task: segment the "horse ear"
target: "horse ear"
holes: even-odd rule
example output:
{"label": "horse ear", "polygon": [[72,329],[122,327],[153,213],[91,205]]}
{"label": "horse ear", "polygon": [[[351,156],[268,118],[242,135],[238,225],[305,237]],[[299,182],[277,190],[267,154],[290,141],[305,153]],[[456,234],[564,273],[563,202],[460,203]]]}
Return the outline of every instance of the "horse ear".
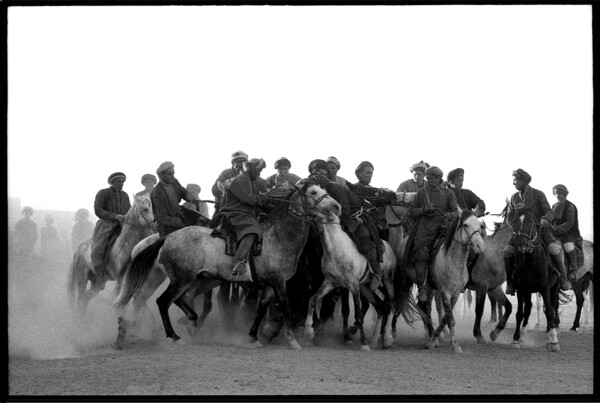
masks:
{"label": "horse ear", "polygon": [[473,215],[479,216],[479,205],[476,205],[476,207],[472,209],[472,212],[475,214]]}
{"label": "horse ear", "polygon": [[457,205],[458,216],[460,217],[461,216],[463,211],[460,207],[460,206]]}

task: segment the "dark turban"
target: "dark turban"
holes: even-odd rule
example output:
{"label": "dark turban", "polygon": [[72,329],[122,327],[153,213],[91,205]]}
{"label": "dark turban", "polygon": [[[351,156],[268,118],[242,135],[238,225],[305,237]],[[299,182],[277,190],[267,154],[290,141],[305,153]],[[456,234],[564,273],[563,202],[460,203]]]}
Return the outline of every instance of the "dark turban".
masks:
{"label": "dark turban", "polygon": [[150,174],[144,174],[141,179],[142,186],[146,181],[152,180],[155,184],[157,183],[157,179],[154,175]]}
{"label": "dark turban", "polygon": [[249,170],[250,169],[255,169],[259,170],[262,169],[266,167],[266,162],[261,158],[253,158],[245,163]]}
{"label": "dark turban", "polygon": [[231,163],[232,165],[236,163],[237,162],[244,162],[248,161],[248,155],[242,151],[237,151],[233,153],[231,157]]}
{"label": "dark turban", "polygon": [[358,175],[359,173],[367,167],[374,169],[374,168],[373,164],[368,161],[362,161],[358,166],[355,171],[355,175],[359,176]]}
{"label": "dark turban", "polygon": [[174,169],[174,165],[173,163],[169,161],[166,161],[161,164],[160,165],[157,170],[157,174],[160,174],[164,172],[169,169]]}
{"label": "dark turban", "polygon": [[317,159],[310,162],[308,168],[309,173],[312,173],[316,171],[321,169],[326,171],[328,174],[330,170],[327,162],[321,159]]}
{"label": "dark turban", "polygon": [[522,169],[518,169],[514,171],[513,172],[513,176],[518,179],[524,180],[527,183],[525,184],[529,184],[532,178],[531,177],[527,172]]}
{"label": "dark turban", "polygon": [[425,170],[425,175],[436,175],[440,177],[441,178],[443,177],[443,173],[441,169],[435,166],[431,166]]}
{"label": "dark turban", "polygon": [[125,180],[126,180],[126,176],[124,173],[120,172],[115,172],[108,177],[108,183],[111,184],[116,179],[121,178]]}
{"label": "dark turban", "polygon": [[558,184],[553,187],[553,193],[561,194],[568,195],[569,192],[568,191],[567,187],[561,184]]}
{"label": "dark turban", "polygon": [[280,158],[275,162],[274,167],[276,169],[282,168],[284,167],[291,168],[291,164],[290,160],[284,157],[283,157],[281,158]]}
{"label": "dark turban", "polygon": [[459,176],[464,175],[464,169],[460,168],[456,168],[448,173],[447,180],[450,181],[455,180],[453,179]]}
{"label": "dark turban", "polygon": [[341,167],[341,165],[338,159],[332,156],[331,156],[327,158],[327,162],[329,163],[333,163],[337,167],[338,171]]}
{"label": "dark turban", "polygon": [[422,160],[419,162],[414,164],[410,167],[410,171],[413,172],[420,169],[420,170],[425,171],[428,167],[429,169],[430,165]]}

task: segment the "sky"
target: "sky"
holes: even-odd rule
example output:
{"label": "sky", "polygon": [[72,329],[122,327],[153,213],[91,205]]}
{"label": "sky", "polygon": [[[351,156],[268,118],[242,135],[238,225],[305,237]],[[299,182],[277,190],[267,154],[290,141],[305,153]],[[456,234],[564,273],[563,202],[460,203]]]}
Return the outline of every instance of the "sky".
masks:
{"label": "sky", "polygon": [[421,160],[441,168],[445,175],[457,166],[465,169],[464,188],[471,189],[486,202],[488,212],[499,213],[514,190],[511,171],[521,167],[532,175],[531,186],[543,191],[551,204],[556,202],[551,189],[558,182],[569,187],[569,199],[578,206],[581,232],[585,239],[593,240],[593,158],[592,10],[590,5],[452,6],[126,6],[8,7],[8,197],[20,198],[21,205],[48,210],[93,209],[94,197],[114,171],[126,173],[125,189],[131,196],[142,189],[141,175],[154,172],[163,161],[172,161],[181,184],[196,183],[202,187],[201,198],[213,200],[210,188],[221,171],[230,167],[231,154],[238,149],[267,162],[263,178],[276,173],[273,163],[282,156],[292,161],[291,172],[305,178],[310,160],[335,156],[341,163],[340,175],[356,183],[354,170],[362,160],[374,164],[373,186],[396,190],[399,183],[412,177],[408,167]]}

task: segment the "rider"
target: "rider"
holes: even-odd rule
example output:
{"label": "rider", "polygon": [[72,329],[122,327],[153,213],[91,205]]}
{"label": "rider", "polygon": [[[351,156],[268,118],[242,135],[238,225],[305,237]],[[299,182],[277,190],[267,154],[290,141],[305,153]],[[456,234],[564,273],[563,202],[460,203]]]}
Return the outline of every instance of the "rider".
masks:
{"label": "rider", "polygon": [[[567,279],[564,265],[561,256],[561,250],[550,229],[550,222],[554,220],[554,215],[545,195],[542,191],[532,188],[529,184],[532,178],[527,172],[522,169],[518,169],[513,172],[513,184],[518,191],[512,195],[508,208],[507,217],[508,222],[512,221],[515,211],[520,207],[527,207],[531,210],[536,220],[540,222],[540,236],[547,246],[549,252],[553,263],[559,272],[559,276],[558,280],[562,291],[571,290],[571,285]],[[503,252],[505,264],[507,280],[506,294],[514,295],[516,284],[515,261],[515,252],[514,243],[516,234],[513,234]]]}
{"label": "rider", "polygon": [[266,186],[269,191],[275,188],[287,187],[288,188],[297,183],[301,178],[294,174],[289,172],[291,167],[291,163],[289,159],[282,157],[275,162],[274,167],[279,173],[269,176],[266,180]]}
{"label": "rider", "polygon": [[182,199],[195,204],[199,204],[199,199],[186,189],[180,183],[175,177],[174,163],[167,161],[160,164],[156,172],[159,178],[159,182],[154,188],[151,193],[151,199],[154,216],[157,222],[159,236],[163,237],[182,228],[191,225],[204,224],[210,220],[199,214],[185,208],[179,204]]}
{"label": "rider", "polygon": [[89,221],[90,212],[84,208],[80,208],[75,214],[75,223],[72,229],[71,238],[71,244],[74,253],[82,242],[89,240],[92,236],[94,229],[94,224]]}
{"label": "rider", "polygon": [[478,197],[475,193],[470,190],[463,188],[464,176],[464,169],[460,168],[456,168],[448,173],[447,178],[448,183],[447,187],[453,191],[456,197],[457,203],[460,208],[464,210],[467,209],[471,210],[478,207],[478,217],[484,216],[485,212],[486,206],[484,201]]}
{"label": "rider", "polygon": [[417,192],[422,189],[425,184],[425,170],[431,166],[422,160],[414,164],[410,168],[410,172],[413,173],[413,178],[407,180],[402,182],[397,188],[397,192]]}
{"label": "rider", "polygon": [[244,162],[248,162],[248,155],[242,151],[236,151],[231,156],[231,161],[232,167],[222,171],[215,182],[212,187],[212,193],[215,198],[214,213],[214,217],[218,213],[222,204],[224,195],[224,188],[226,183],[230,183],[232,179],[238,176],[242,171]]}
{"label": "rider", "polygon": [[157,177],[151,174],[144,174],[141,179],[141,183],[144,187],[144,190],[141,191],[135,194],[135,196],[140,196],[151,193],[154,187],[157,183]]}
{"label": "rider", "polygon": [[327,175],[330,181],[346,187],[348,182],[346,179],[336,174],[341,167],[341,164],[337,158],[333,156],[329,156],[326,161],[328,165],[330,173]]}
{"label": "rider", "polygon": [[578,218],[578,212],[576,207],[571,201],[567,200],[568,190],[565,185],[560,184],[553,186],[553,193],[559,201],[552,206],[552,211],[554,215],[554,222],[556,233],[563,245],[570,267],[568,271],[568,279],[573,282],[576,281],[577,265],[577,261],[575,247],[575,243],[581,246],[582,240],[579,229]]}
{"label": "rider", "polygon": [[247,268],[246,258],[251,248],[255,241],[262,241],[263,231],[261,226],[256,219],[259,211],[259,206],[265,205],[269,200],[269,196],[265,193],[259,193],[256,185],[256,181],[260,176],[261,171],[265,168],[266,164],[263,159],[254,158],[243,163],[243,171],[231,181],[230,185],[226,185],[222,205],[219,211],[227,217],[235,228],[237,241],[237,249],[233,261],[231,275],[235,277],[246,272]]}
{"label": "rider", "polygon": [[[189,209],[198,213],[207,218],[209,217],[209,213],[208,206],[207,202],[201,201],[197,203],[187,201],[183,203],[183,207]],[[191,193],[194,198],[198,199],[201,191],[201,186],[194,183],[190,183],[186,185],[186,190]]]}
{"label": "rider", "polygon": [[372,219],[369,214],[363,207],[363,202],[360,197],[346,187],[330,181],[328,177],[329,171],[329,167],[326,161],[318,159],[313,161],[309,165],[310,179],[328,192],[330,196],[336,200],[341,206],[342,212],[340,218],[340,224],[343,230],[349,234],[357,246],[359,250],[367,259],[374,272],[370,286],[371,290],[377,290],[381,284],[381,271],[380,262],[378,257],[377,244],[379,240],[377,236],[377,229]]}
{"label": "rider", "polygon": [[413,203],[409,210],[411,216],[417,219],[414,231],[414,238],[412,250],[415,257],[415,271],[419,302],[427,302],[428,295],[427,272],[429,264],[435,262],[434,247],[437,239],[445,234],[451,218],[457,214],[457,207],[456,198],[453,192],[442,185],[443,181],[443,171],[434,165],[425,170],[426,184],[417,194]]}
{"label": "rider", "polygon": [[104,266],[107,246],[110,240],[121,232],[122,224],[126,219],[126,215],[131,206],[128,194],[122,190],[127,176],[121,172],[115,172],[108,177],[109,188],[101,189],[96,195],[94,205],[94,212],[99,219],[96,223],[92,237],[91,258],[97,283],[101,288],[106,282],[104,278],[105,270]]}

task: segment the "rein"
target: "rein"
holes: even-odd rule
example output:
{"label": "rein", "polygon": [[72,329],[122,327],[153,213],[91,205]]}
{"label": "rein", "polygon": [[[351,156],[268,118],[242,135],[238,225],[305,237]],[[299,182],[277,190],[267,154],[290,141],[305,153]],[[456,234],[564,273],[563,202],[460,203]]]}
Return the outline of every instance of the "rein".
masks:
{"label": "rein", "polygon": [[[539,233],[537,230],[537,223],[534,218],[534,225],[532,225],[529,234],[522,232],[520,226],[518,232],[515,232],[515,239],[520,236],[526,238],[526,242],[525,242],[524,246],[520,246],[516,248],[524,253],[531,253],[539,244],[540,237],[538,237]],[[511,226],[512,229],[512,225]]]}

